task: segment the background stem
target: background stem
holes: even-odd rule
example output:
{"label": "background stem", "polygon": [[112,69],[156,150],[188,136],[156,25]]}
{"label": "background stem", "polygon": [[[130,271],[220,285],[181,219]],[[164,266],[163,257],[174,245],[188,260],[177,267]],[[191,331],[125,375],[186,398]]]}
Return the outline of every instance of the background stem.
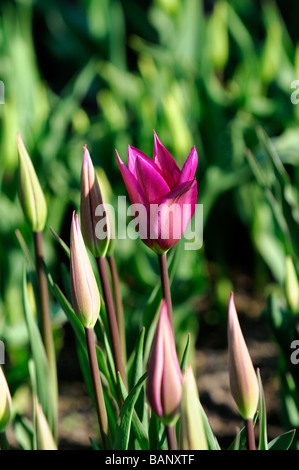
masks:
{"label": "background stem", "polygon": [[123,359],[126,364],[126,345],[125,328],[123,307],[121,294],[118,274],[116,265],[115,260],[113,255],[108,255],[107,258],[111,276],[113,291],[115,302],[115,307],[118,327],[122,353]]}
{"label": "background stem", "polygon": [[93,328],[85,328],[86,341],[89,360],[89,363],[92,381],[95,401],[98,419],[100,430],[103,446],[105,450],[109,448],[110,438],[109,439],[108,421],[101,380],[100,375],[96,353],[95,341],[94,336],[94,332]]}
{"label": "background stem", "polygon": [[168,271],[166,254],[165,253],[163,254],[159,254],[158,256],[160,272],[161,283],[162,295],[166,302],[169,320],[173,331],[174,331],[173,314],[172,302],[171,295],[169,277]]}
{"label": "background stem", "polygon": [[168,450],[177,450],[177,443],[176,439],[174,426],[165,426],[165,430],[167,439],[168,446]]}
{"label": "background stem", "polygon": [[256,450],[255,438],[254,431],[253,420],[251,419],[247,419],[249,420],[245,420],[245,424],[247,443],[247,449],[250,450]]}
{"label": "background stem", "polygon": [[98,257],[96,259],[101,282],[104,300],[107,314],[107,318],[114,361],[115,365],[116,371],[120,373],[123,382],[127,389],[127,381],[121,347],[120,340],[114,306],[114,304],[111,291],[104,257]]}
{"label": "background stem", "polygon": [[39,320],[40,320],[41,335],[43,340],[47,357],[54,391],[57,404],[58,398],[58,390],[57,371],[55,350],[50,316],[48,287],[47,280],[43,267],[44,261],[42,232],[33,232],[34,241],[35,257],[37,279],[38,291],[38,295],[40,316]]}

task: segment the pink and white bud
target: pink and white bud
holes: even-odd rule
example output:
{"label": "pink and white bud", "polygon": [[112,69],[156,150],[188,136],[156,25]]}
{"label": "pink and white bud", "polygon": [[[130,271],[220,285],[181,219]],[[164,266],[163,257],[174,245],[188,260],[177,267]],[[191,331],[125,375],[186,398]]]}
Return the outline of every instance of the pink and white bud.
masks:
{"label": "pink and white bud", "polygon": [[[96,257],[100,257],[105,256],[109,245],[110,233],[109,217],[104,205],[103,198],[95,171],[87,146],[85,146],[81,175],[81,196],[80,213],[82,234],[85,242],[92,254]],[[100,220],[103,219],[102,223],[105,227],[105,231],[101,230],[101,237],[98,237],[96,227]]]}
{"label": "pink and white bud", "polygon": [[235,306],[233,292],[230,297],[228,313],[228,334],[229,364],[230,388],[240,414],[245,420],[253,418],[254,415],[257,409],[259,396],[259,387],[256,373],[254,369],[250,355],[243,336]]}
{"label": "pink and white bud", "polygon": [[167,313],[167,308],[165,300],[163,298],[162,305],[151,352],[148,364],[147,395],[148,401],[153,411],[165,424],[169,425],[173,423],[178,416],[182,393],[182,383],[183,379],[176,352],[175,343],[172,330]]}
{"label": "pink and white bud", "polygon": [[78,222],[78,216],[73,213],[71,231],[70,254],[70,280],[71,296],[73,308],[77,316],[85,328],[93,328],[98,318],[100,307],[100,296],[97,284],[80,229]]}

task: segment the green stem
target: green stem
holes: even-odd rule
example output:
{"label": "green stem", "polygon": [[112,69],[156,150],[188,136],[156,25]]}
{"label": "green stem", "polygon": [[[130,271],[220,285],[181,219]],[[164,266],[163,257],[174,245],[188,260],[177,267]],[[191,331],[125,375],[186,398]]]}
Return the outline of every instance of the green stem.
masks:
{"label": "green stem", "polygon": [[85,328],[86,341],[89,361],[90,370],[92,381],[97,414],[100,430],[103,446],[106,451],[110,446],[110,439],[109,434],[107,413],[104,398],[101,380],[100,377],[95,345],[94,332],[93,328]]}
{"label": "green stem", "polygon": [[167,439],[168,446],[168,450],[177,450],[177,443],[175,434],[175,430],[174,426],[165,426],[165,430]]}
{"label": "green stem", "polygon": [[4,431],[0,432],[0,450],[10,450],[10,447],[7,438],[6,433],[7,432]]}
{"label": "green stem", "polygon": [[116,265],[115,260],[113,255],[108,255],[107,258],[111,276],[113,291],[115,302],[115,307],[118,327],[121,346],[122,354],[125,364],[127,355],[126,350],[126,343],[125,330],[124,315],[122,299],[118,274]]}
{"label": "green stem", "polygon": [[158,255],[161,283],[162,297],[165,299],[167,307],[168,315],[171,327],[173,327],[172,328],[174,332],[173,314],[172,301],[171,297],[170,284],[168,271],[166,253]]}
{"label": "green stem", "polygon": [[47,357],[54,391],[57,404],[58,398],[58,394],[57,371],[55,350],[49,308],[49,296],[47,280],[43,265],[44,264],[43,241],[42,232],[33,232],[35,253],[36,271],[37,276],[38,294],[40,318],[40,323],[41,333]]}
{"label": "green stem", "polygon": [[96,259],[101,282],[104,300],[106,309],[110,338],[116,373],[119,372],[121,376],[123,382],[126,388],[128,388],[126,375],[124,363],[122,353],[118,328],[112,295],[109,282],[108,275],[105,262],[105,257],[98,257]]}
{"label": "green stem", "polygon": [[251,419],[247,419],[249,420],[245,420],[245,424],[247,443],[247,449],[250,450],[256,450],[255,438],[254,431],[253,420]]}

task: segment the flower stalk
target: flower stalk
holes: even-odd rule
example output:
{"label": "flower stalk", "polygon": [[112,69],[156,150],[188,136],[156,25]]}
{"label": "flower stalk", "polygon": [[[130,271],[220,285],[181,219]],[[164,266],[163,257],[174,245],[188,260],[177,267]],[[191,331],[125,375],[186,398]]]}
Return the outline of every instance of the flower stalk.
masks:
{"label": "flower stalk", "polygon": [[97,257],[96,260],[101,283],[104,301],[106,309],[109,332],[112,350],[116,372],[120,373],[122,380],[127,389],[128,386],[124,362],[122,354],[120,339],[117,322],[114,305],[112,294],[111,290],[106,266],[105,257]]}
{"label": "flower stalk", "polygon": [[122,299],[119,280],[118,273],[115,261],[113,254],[107,254],[107,260],[110,272],[115,304],[115,309],[118,327],[120,343],[121,345],[122,356],[125,363],[126,363],[127,354],[126,349],[125,325],[124,320],[124,315]]}
{"label": "flower stalk", "polygon": [[171,293],[170,286],[169,276],[167,262],[166,253],[163,253],[158,255],[159,266],[160,272],[161,286],[162,294],[162,298],[165,299],[169,321],[172,329],[174,333],[174,330],[173,313]]}
{"label": "flower stalk", "polygon": [[167,437],[168,450],[174,451],[177,450],[177,442],[175,432],[175,427],[173,426],[167,426],[169,425],[165,426],[166,437]]}
{"label": "flower stalk", "polygon": [[253,419],[252,418],[248,418],[250,419],[245,420],[246,439],[247,445],[247,449],[250,450],[256,450],[255,438],[254,431]]}
{"label": "flower stalk", "polygon": [[41,231],[37,232],[33,232],[34,245],[37,280],[40,317],[40,323],[41,333],[48,361],[54,393],[55,393],[56,398],[58,394],[57,371],[55,349],[49,307],[49,296],[47,280],[43,265],[44,265],[43,240],[43,235]]}
{"label": "flower stalk", "polygon": [[109,449],[111,445],[110,441],[108,423],[107,413],[104,398],[102,386],[96,353],[94,334],[94,328],[85,328],[85,332],[89,363],[94,395],[95,402],[103,447],[105,450]]}

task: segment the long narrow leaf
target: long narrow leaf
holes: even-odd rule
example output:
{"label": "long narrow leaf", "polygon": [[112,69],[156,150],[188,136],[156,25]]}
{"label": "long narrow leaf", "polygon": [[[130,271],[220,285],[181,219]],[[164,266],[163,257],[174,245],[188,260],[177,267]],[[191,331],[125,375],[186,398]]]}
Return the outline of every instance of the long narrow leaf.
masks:
{"label": "long narrow leaf", "polygon": [[23,269],[23,298],[24,310],[29,339],[30,343],[31,353],[34,364],[36,375],[35,379],[36,381],[36,387],[38,399],[42,406],[53,435],[56,435],[56,407],[57,405],[54,399],[55,394],[51,392],[53,390],[45,351],[39,330],[32,313],[27,294],[26,273],[26,267],[24,262]]}
{"label": "long narrow leaf", "polygon": [[145,373],[138,382],[133,388],[127,397],[123,405],[118,421],[116,431],[116,437],[114,447],[115,450],[127,450],[129,442],[130,434],[131,430],[132,418],[134,414],[134,407],[140,392],[141,388],[142,388],[147,377],[147,373]]}

